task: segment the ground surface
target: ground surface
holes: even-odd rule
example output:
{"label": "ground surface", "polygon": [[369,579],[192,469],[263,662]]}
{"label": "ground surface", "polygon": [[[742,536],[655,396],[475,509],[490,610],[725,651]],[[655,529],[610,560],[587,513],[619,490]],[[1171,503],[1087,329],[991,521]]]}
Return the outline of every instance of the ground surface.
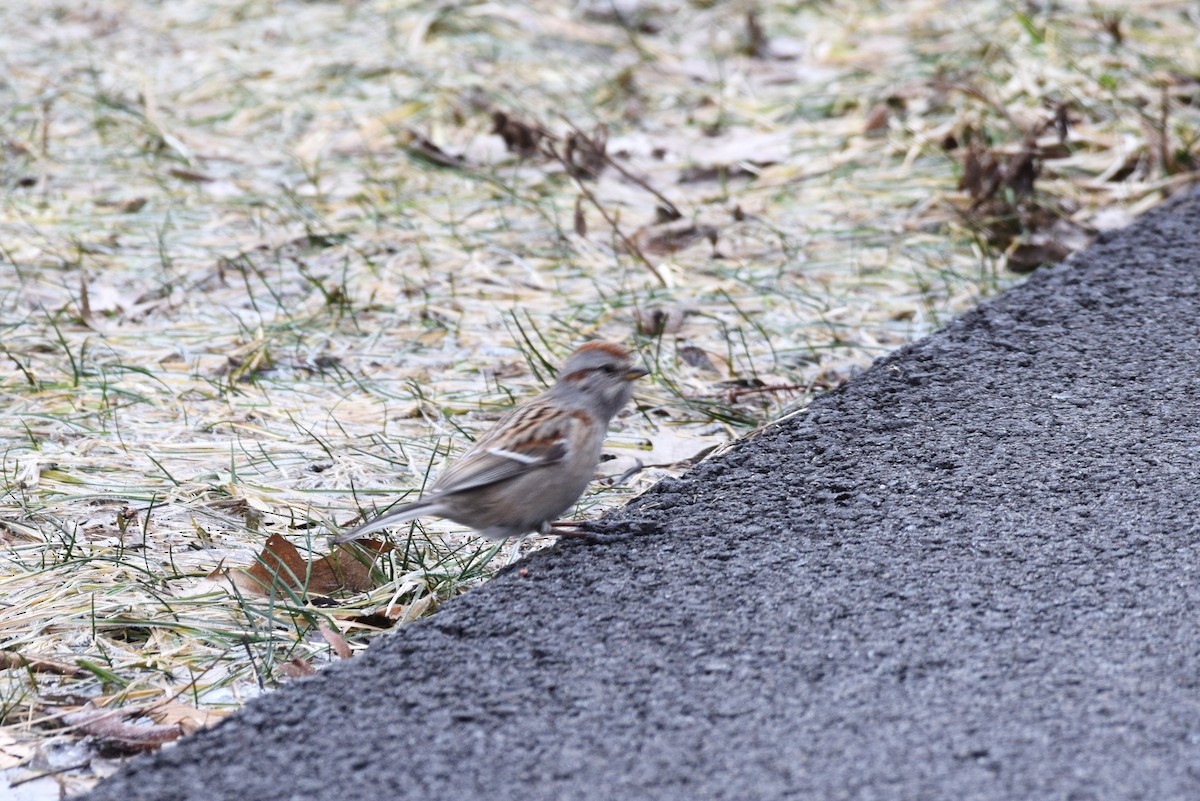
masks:
{"label": "ground surface", "polygon": [[377,641],[366,654],[252,703],[240,715],[132,766],[89,796],[100,799],[321,798],[337,788],[339,798],[581,799],[926,798],[1194,798],[1200,795],[1200,580],[1199,424],[1200,200],[1195,194],[973,311],[940,333],[888,357],[855,381],[681,478],[668,480],[605,522],[628,540],[603,546],[572,543],[540,553],[428,619]]}
{"label": "ground surface", "polygon": [[[25,0],[0,10],[0,797],[34,801],[81,793],[115,770],[114,752],[172,739],[232,712],[250,698],[361,649],[387,625],[404,625],[486,579],[504,561],[459,526],[427,519],[382,558],[377,575],[346,577],[327,535],[413,496],[508,409],[542,389],[570,350],[591,337],[628,344],[652,371],[610,429],[606,462],[571,516],[591,519],[855,375],[882,355],[925,336],[1017,280],[1013,270],[1056,262],[1196,182],[1200,157],[1200,4],[1114,0],[975,0],[968,15],[947,14],[944,0],[771,3],[754,0],[527,0],[521,3],[280,0]],[[281,561],[289,567],[276,583],[254,578]],[[452,710],[479,682],[465,671]],[[626,557],[623,548],[604,548],[580,558]]]}

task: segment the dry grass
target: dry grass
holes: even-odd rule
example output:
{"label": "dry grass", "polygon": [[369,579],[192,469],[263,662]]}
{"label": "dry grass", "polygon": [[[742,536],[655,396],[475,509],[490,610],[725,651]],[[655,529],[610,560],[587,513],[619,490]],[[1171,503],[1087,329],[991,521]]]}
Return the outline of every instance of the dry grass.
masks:
{"label": "dry grass", "polygon": [[206,578],[217,566],[250,565],[271,533],[320,556],[327,532],[412,491],[502,410],[541,388],[565,353],[590,336],[629,342],[654,370],[631,413],[614,424],[609,478],[642,460],[648,467],[623,486],[602,479],[577,511],[594,516],[711,447],[768,420],[1011,282],[1009,269],[1060,257],[1194,180],[1200,90],[1196,14],[1173,3],[972,4],[965,16],[931,0],[879,5],[859,0],[787,8],[741,2],[500,3],[115,1],[83,8],[35,0],[3,15],[0,143],[5,191],[0,218],[0,528],[5,546],[0,592],[7,669],[0,681],[0,764],[16,782],[50,769],[71,793],[108,769],[97,753],[68,747],[82,733],[134,750],[149,747],[77,710],[124,709],[132,721],[189,730],[179,709],[224,711],[286,676],[304,673],[376,625],[411,619],[486,577],[497,550],[437,522],[415,530],[381,561],[376,590],[324,600],[284,591],[269,599],[237,597]]}

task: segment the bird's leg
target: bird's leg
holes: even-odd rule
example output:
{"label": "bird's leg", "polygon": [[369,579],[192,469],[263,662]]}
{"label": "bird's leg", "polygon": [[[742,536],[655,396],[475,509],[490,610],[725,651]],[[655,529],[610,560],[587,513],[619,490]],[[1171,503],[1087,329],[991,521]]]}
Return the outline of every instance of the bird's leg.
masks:
{"label": "bird's leg", "polygon": [[597,535],[593,533],[577,529],[569,529],[567,530],[559,530],[554,532],[556,537],[567,539],[597,540]]}
{"label": "bird's leg", "polygon": [[547,524],[546,529],[555,528],[551,533],[560,538],[567,539],[583,540],[593,543],[603,543],[625,538],[621,535],[614,536],[588,530],[589,521],[557,521]]}
{"label": "bird's leg", "polygon": [[569,538],[580,539],[590,537],[590,534],[582,528],[583,524],[587,521],[571,520],[563,521],[548,521],[542,525],[541,533],[545,535],[553,535],[562,538]]}

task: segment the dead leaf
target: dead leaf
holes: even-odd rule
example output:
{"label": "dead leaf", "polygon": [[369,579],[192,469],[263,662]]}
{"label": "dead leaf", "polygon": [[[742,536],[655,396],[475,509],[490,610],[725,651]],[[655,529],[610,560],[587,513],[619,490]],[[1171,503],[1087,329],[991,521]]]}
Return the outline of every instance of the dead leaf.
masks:
{"label": "dead leaf", "polygon": [[93,708],[86,708],[63,715],[62,719],[65,724],[80,732],[147,750],[154,750],[166,743],[174,741],[184,734],[182,727],[177,724],[163,725],[149,725],[133,723],[123,719],[132,715],[142,714],[145,710],[135,709],[101,710]]}
{"label": "dead leaf", "polygon": [[753,58],[767,58],[770,54],[769,42],[761,23],[757,7],[752,7],[746,12],[745,23],[746,43],[744,49],[745,54]]}
{"label": "dead leaf", "polygon": [[365,614],[341,615],[336,615],[339,621],[349,625],[377,629],[385,629],[390,628],[401,622],[412,621],[426,614],[435,601],[435,596],[431,594],[424,594],[411,603],[405,605],[391,604],[379,607]]}
{"label": "dead leaf", "polygon": [[587,234],[587,224],[582,205],[583,201],[583,196],[579,195],[576,199],[574,214],[574,231],[578,236],[586,238]]}
{"label": "dead leaf", "polygon": [[984,146],[972,140],[963,157],[963,173],[959,182],[959,188],[967,192],[972,200],[971,212],[977,210],[994,197],[1001,188],[1008,188],[1017,199],[1033,194],[1035,183],[1041,172],[1041,162],[1046,156],[1036,140],[1051,122],[1045,121],[1032,127],[1025,133],[1019,146],[1012,152],[1006,152],[1001,148]]}
{"label": "dead leaf", "polygon": [[1093,238],[1089,233],[1079,226],[1066,219],[1059,219],[1053,224],[1026,237],[1012,246],[1007,253],[1007,266],[1016,273],[1029,272],[1044,264],[1056,263],[1064,259],[1073,252],[1086,248],[1091,242]]}
{"label": "dead leaf", "polygon": [[602,124],[596,127],[590,136],[576,129],[567,135],[561,160],[571,175],[581,179],[595,179],[601,174],[608,163],[607,149],[608,127]]}
{"label": "dead leaf", "polygon": [[205,579],[228,583],[237,594],[254,598],[268,597],[286,589],[291,594],[311,596],[332,594],[339,591],[366,592],[378,585],[371,572],[376,557],[392,548],[391,544],[373,539],[339,546],[328,555],[309,563],[293,544],[277,533],[268,538],[254,564],[247,568],[217,568]]}
{"label": "dead leaf", "polygon": [[678,304],[668,306],[656,306],[636,309],[633,314],[636,327],[639,334],[650,336],[660,336],[664,334],[675,334],[682,330],[687,316],[694,311]]}
{"label": "dead leaf", "polygon": [[323,622],[318,625],[318,630],[322,636],[329,644],[338,657],[342,659],[350,659],[352,656],[352,652],[348,644],[342,635],[333,629],[326,623]]}
{"label": "dead leaf", "polygon": [[886,129],[891,115],[891,107],[886,103],[878,103],[871,108],[866,117],[863,128],[865,133],[871,133],[880,131]]}
{"label": "dead leaf", "polygon": [[687,219],[668,223],[644,226],[635,231],[633,239],[639,249],[644,252],[658,255],[671,254],[682,250],[703,239],[707,239],[713,247],[714,257],[717,253],[716,248],[720,236],[716,226],[698,224]]}
{"label": "dead leaf", "polygon": [[228,352],[225,363],[215,371],[218,377],[229,377],[230,383],[239,382],[249,382],[255,377],[276,368],[275,362],[266,341],[261,339],[246,343]]}
{"label": "dead leaf", "polygon": [[1017,273],[1028,273],[1040,266],[1061,261],[1071,252],[1059,243],[1047,237],[1035,235],[1030,240],[1016,245],[1008,252],[1006,264],[1009,269]]}
{"label": "dead leaf", "polygon": [[189,735],[201,729],[210,727],[221,720],[227,713],[210,710],[202,710],[172,699],[155,704],[145,711],[146,716],[158,724],[166,726],[178,726],[184,735]]}
{"label": "dead leaf", "polygon": [[341,591],[356,593],[367,592],[379,585],[373,574],[373,568],[380,556],[393,548],[389,542],[371,539],[338,545],[330,554],[316,561],[313,566],[309,589],[311,593],[326,594]]}
{"label": "dead leaf", "polygon": [[431,163],[436,166],[449,167],[463,167],[466,160],[460,155],[450,154],[423,135],[414,131],[411,139],[405,147],[408,153],[417,160]]}
{"label": "dead leaf", "polygon": [[[269,537],[254,564],[248,568],[225,569],[223,576],[239,594],[249,597],[269,597],[284,588],[296,591],[302,587],[308,574],[308,563],[293,544],[280,535],[276,534]],[[223,569],[219,568],[207,577],[212,580]]]}
{"label": "dead leaf", "polygon": [[172,168],[168,170],[168,175],[186,181],[196,183],[206,183],[216,180],[210,176],[197,172],[180,168]]}
{"label": "dead leaf", "polygon": [[387,615],[376,613],[368,613],[345,618],[339,617],[338,619],[355,626],[380,630],[385,630],[394,627],[398,621],[394,618]]}
{"label": "dead leaf", "polygon": [[694,368],[720,376],[729,376],[731,372],[729,362],[722,357],[694,346],[681,346],[676,350],[680,360]]}
{"label": "dead leaf", "polygon": [[308,677],[316,674],[317,670],[306,660],[297,657],[287,662],[278,665],[277,670],[289,678],[296,679]]}
{"label": "dead leaf", "polygon": [[541,142],[545,139],[553,137],[548,131],[538,124],[526,122],[497,109],[492,115],[493,126],[492,133],[500,136],[504,141],[507,149],[524,157],[535,155],[540,151]]}

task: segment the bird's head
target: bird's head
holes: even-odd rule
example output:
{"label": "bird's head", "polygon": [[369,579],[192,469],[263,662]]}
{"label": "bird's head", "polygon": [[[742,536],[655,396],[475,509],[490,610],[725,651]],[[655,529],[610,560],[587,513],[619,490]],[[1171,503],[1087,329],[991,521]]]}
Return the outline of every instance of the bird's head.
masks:
{"label": "bird's head", "polygon": [[603,415],[606,423],[630,400],[633,390],[633,382],[650,372],[634,362],[627,351],[621,346],[606,342],[589,342],[576,349],[565,362],[558,376],[556,391],[578,393],[595,404],[591,409]]}

